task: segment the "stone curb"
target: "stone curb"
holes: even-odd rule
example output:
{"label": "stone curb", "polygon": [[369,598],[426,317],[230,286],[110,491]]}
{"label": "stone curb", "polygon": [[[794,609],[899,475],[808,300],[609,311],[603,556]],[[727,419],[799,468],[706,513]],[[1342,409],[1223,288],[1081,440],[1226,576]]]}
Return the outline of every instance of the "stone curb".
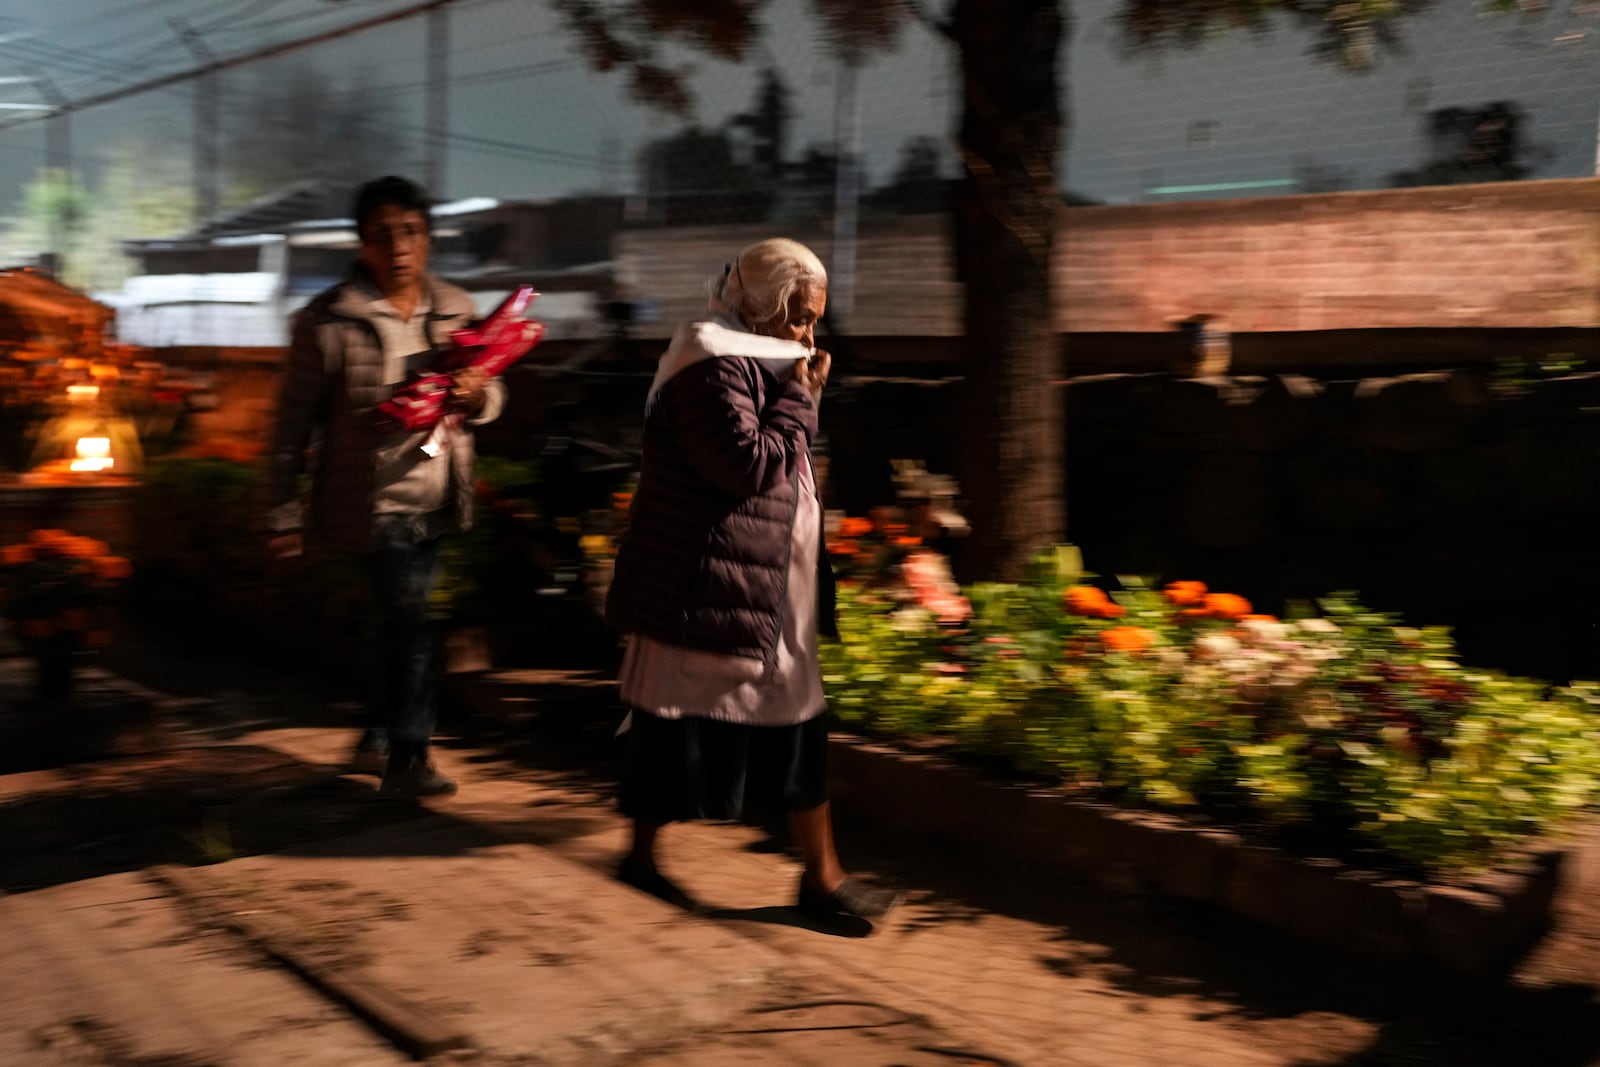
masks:
{"label": "stone curb", "polygon": [[997,782],[940,757],[914,753],[850,736],[834,735],[829,752],[836,807],[851,818],[945,846],[1086,875],[1110,891],[1170,897],[1212,906],[1296,937],[1379,957],[1416,960],[1475,977],[1503,975],[1548,926],[1567,853],[1544,844],[1505,857],[1494,871],[1445,883],[1424,883],[1254,845],[1239,834],[1168,815],[1129,810],[1073,798],[1048,789]]}
{"label": "stone curb", "polygon": [[[829,747],[834,804],[845,817],[881,827],[901,836],[1011,862],[1077,873],[1116,893],[1170,897],[1213,907],[1299,938],[1381,958],[1418,961],[1470,976],[1502,976],[1548,927],[1567,852],[1545,842],[1504,857],[1494,871],[1434,885],[1350,867],[1332,860],[1302,859],[1276,849],[1252,844],[1238,833],[1166,814],[1131,810],[1070,797],[1048,788],[994,780],[940,756],[917,753],[850,735],[834,734]],[[497,718],[495,689],[481,674],[452,675],[450,684],[472,713]]]}

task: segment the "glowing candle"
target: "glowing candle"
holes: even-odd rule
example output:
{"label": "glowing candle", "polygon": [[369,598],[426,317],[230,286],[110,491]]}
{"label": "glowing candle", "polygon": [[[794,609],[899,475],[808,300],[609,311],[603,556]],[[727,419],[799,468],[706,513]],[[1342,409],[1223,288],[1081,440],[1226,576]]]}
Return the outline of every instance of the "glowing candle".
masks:
{"label": "glowing candle", "polygon": [[77,439],[76,448],[77,458],[70,463],[70,470],[82,472],[100,472],[112,468],[114,462],[110,455],[110,439],[106,437],[86,437]]}

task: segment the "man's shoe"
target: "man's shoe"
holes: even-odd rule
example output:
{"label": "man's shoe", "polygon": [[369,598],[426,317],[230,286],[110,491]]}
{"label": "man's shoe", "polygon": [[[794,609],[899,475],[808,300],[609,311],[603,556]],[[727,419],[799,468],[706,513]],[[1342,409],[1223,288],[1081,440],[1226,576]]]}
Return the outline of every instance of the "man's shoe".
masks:
{"label": "man's shoe", "polygon": [[426,757],[415,756],[400,760],[390,757],[380,787],[380,794],[392,797],[417,798],[455,795],[458,788],[455,780],[439,772]]}
{"label": "man's shoe", "polygon": [[349,761],[346,774],[369,775],[381,778],[385,773],[388,756],[387,751],[373,748],[358,748],[352,755]]}
{"label": "man's shoe", "polygon": [[810,889],[802,881],[797,896],[797,908],[802,914],[819,919],[854,918],[869,921],[880,920],[901,902],[900,892],[868,886],[855,878],[847,876],[841,884],[830,893],[823,893]]}

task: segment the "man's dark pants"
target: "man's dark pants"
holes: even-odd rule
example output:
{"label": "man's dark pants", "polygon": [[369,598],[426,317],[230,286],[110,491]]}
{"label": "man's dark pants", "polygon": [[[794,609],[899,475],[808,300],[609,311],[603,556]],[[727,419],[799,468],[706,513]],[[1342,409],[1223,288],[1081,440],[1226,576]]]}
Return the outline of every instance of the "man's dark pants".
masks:
{"label": "man's dark pants", "polygon": [[426,756],[437,719],[437,682],[439,662],[439,628],[429,614],[429,597],[439,578],[440,544],[438,537],[419,538],[411,522],[380,516],[375,524],[373,551],[366,557],[375,614],[375,646],[368,704],[369,726],[359,745],[364,749],[385,750],[400,758]]}

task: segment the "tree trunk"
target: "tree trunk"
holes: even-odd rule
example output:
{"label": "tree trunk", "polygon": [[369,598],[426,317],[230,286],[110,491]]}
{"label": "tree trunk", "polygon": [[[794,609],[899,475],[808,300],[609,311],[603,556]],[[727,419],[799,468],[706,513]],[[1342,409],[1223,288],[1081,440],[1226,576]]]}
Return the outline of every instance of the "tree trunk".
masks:
{"label": "tree trunk", "polygon": [[1056,164],[1062,124],[1057,63],[1065,26],[1059,0],[955,0],[951,28],[961,56],[964,93],[960,138],[963,172],[955,213],[957,274],[965,284],[965,390],[960,472],[973,532],[959,559],[964,578],[1016,579],[1036,552],[1065,537],[1064,419],[1057,361],[1059,348],[1051,274],[1055,229],[1062,206]]}

